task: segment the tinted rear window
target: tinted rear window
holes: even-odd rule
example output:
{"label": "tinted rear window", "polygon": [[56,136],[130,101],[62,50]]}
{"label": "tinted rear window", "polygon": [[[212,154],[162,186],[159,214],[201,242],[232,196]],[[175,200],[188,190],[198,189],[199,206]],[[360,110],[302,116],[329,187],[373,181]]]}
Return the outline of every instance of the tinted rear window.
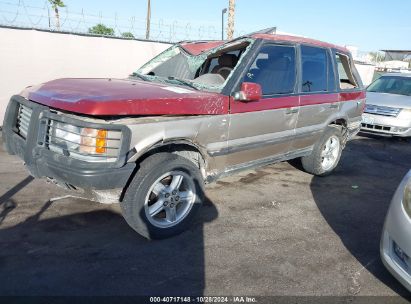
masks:
{"label": "tinted rear window", "polygon": [[305,46],[301,46],[302,70],[302,92],[318,92],[327,91],[327,53],[326,49],[319,48],[315,47]]}

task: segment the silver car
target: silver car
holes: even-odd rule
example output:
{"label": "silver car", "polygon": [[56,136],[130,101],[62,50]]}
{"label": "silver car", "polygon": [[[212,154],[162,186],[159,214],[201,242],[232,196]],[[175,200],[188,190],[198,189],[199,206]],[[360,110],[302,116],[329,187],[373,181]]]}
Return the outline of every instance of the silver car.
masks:
{"label": "silver car", "polygon": [[386,218],[382,236],[380,249],[382,261],[387,268],[410,292],[411,290],[411,206],[411,171],[409,171],[402,181],[395,193],[393,198]]}
{"label": "silver car", "polygon": [[367,92],[366,107],[363,115],[361,132],[372,133],[383,135],[405,137],[411,137],[411,74],[397,73],[392,73],[384,75],[375,81],[368,87]]}

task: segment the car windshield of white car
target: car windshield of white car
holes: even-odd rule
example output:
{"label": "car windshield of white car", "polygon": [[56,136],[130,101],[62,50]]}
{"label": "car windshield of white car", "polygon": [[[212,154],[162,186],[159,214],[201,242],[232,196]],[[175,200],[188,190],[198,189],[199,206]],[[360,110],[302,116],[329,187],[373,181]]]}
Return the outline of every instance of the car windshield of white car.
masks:
{"label": "car windshield of white car", "polygon": [[373,82],[368,88],[367,91],[370,92],[387,93],[400,95],[411,96],[411,77],[391,76],[382,76],[382,77]]}

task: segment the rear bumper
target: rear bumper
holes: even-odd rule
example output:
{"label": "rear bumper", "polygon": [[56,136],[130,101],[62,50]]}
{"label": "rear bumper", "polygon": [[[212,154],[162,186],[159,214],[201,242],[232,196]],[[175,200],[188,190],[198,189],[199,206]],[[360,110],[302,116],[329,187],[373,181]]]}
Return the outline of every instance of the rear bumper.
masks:
{"label": "rear bumper", "polygon": [[[42,177],[48,177],[62,184],[68,184],[77,188],[104,190],[109,189],[124,188],[136,166],[134,163],[126,163],[126,157],[121,157],[116,163],[95,163],[77,160],[64,155],[53,152],[48,149],[43,145],[38,144],[38,134],[41,127],[39,116],[44,117],[44,113],[48,111],[48,108],[32,103],[29,105],[33,108],[33,112],[30,122],[30,129],[26,139],[17,134],[15,130],[16,105],[20,102],[31,103],[25,100],[13,100],[12,98],[7,109],[5,119],[3,126],[3,143],[6,149],[9,154],[16,155],[24,161],[26,167],[32,176],[39,178]],[[130,138],[126,136],[123,143],[125,146],[129,145]]]}

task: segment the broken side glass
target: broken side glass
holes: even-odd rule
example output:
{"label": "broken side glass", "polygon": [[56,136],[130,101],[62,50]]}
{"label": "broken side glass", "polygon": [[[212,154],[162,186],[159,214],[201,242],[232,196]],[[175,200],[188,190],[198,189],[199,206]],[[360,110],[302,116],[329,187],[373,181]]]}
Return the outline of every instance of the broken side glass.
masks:
{"label": "broken side glass", "polygon": [[207,59],[217,57],[224,53],[225,49],[230,50],[237,47],[244,49],[236,65],[233,70],[239,65],[239,63],[245,56],[249,50],[254,40],[246,38],[231,42],[225,44],[205,52],[198,55],[192,55],[188,53],[178,44],[171,47],[152,59],[131,75],[131,77],[139,78],[146,81],[160,82],[191,87],[200,90],[215,92],[220,92],[234,72],[232,70],[226,79],[215,73],[210,73],[198,75],[199,69],[203,66]]}

